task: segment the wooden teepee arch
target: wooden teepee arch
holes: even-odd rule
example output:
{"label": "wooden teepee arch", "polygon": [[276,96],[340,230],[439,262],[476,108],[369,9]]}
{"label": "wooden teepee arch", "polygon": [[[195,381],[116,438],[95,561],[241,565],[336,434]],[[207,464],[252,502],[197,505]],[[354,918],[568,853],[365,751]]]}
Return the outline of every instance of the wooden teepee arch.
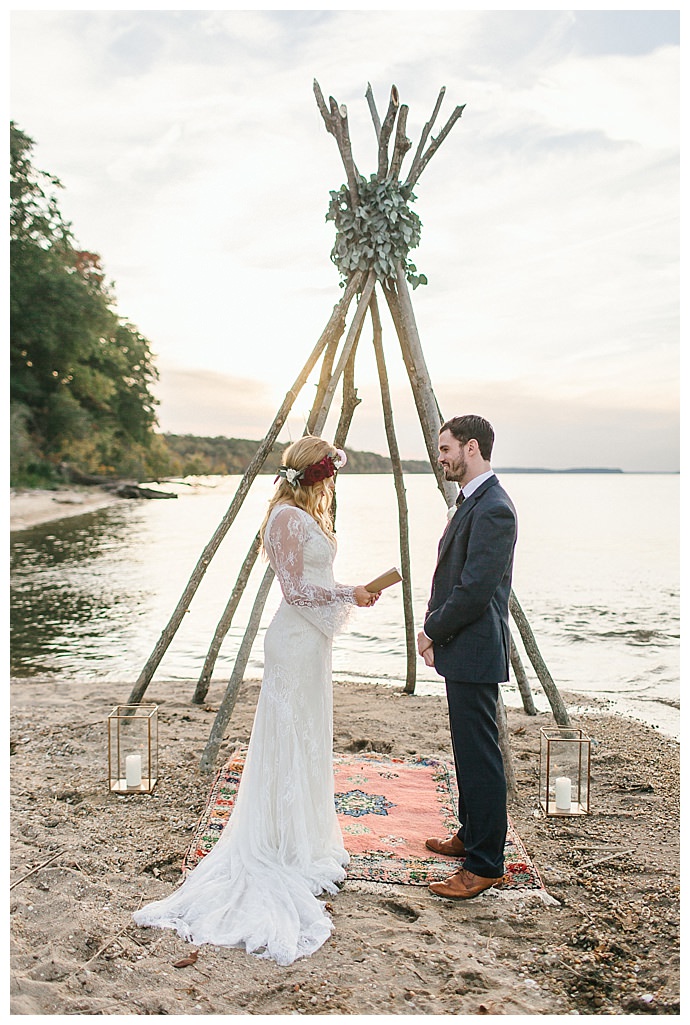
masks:
{"label": "wooden teepee arch", "polygon": [[[327,131],[335,137],[348,183],[332,194],[329,218],[336,221],[337,235],[332,257],[344,276],[344,290],[309,358],[295,380],[244,475],[228,509],[200,557],[169,622],[161,634],[130,695],[129,704],[139,703],[182,621],[212,559],[229,530],[256,476],[261,470],[303,386],[321,359],[320,373],[314,403],[308,418],[305,433],[321,434],[338,385],[342,378],[342,407],[334,440],[336,447],[343,447],[358,400],[354,382],[355,357],[367,312],[370,316],[385,426],[397,494],[407,663],[405,693],[415,691],[416,655],[408,533],[407,506],[384,355],[377,292],[379,286],[387,304],[401,348],[429,458],[440,491],[448,508],[456,502],[457,484],[446,481],[437,461],[437,438],[443,420],[426,365],[409,292],[408,279],[415,280],[416,268],[407,261],[407,251],[416,244],[415,233],[421,226],[409,207],[413,186],[464,110],[458,105],[436,137],[431,135],[446,89],[441,89],[429,121],[425,125],[407,174],[401,181],[401,167],[412,142],[406,137],[407,106],[399,104],[398,89],[393,85],[385,117],[381,122],[370,85],[365,93],[378,142],[378,170],[367,180],[361,176],[353,160],[346,107],[330,97],[328,105],[316,80],[313,92]],[[263,574],[227,688],[217,713],[200,764],[202,771],[212,770],[242,682],[274,574],[269,566]],[[192,701],[201,704],[205,699],[217,657],[259,554],[258,532],[248,551],[213,638]],[[540,653],[528,621],[514,593],[510,596],[510,610],[524,647],[559,725],[570,725],[566,708]],[[511,663],[527,714],[536,714],[531,692],[517,647],[511,637]],[[504,756],[510,754],[503,701],[499,703],[499,726]],[[510,792],[516,791],[511,757],[505,757]],[[356,298],[355,312],[346,331],[348,310]]]}

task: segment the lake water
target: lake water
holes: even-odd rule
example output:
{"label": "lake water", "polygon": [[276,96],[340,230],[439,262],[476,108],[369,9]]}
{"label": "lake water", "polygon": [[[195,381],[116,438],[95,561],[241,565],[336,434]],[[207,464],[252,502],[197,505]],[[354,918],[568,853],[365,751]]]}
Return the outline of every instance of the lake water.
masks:
{"label": "lake water", "polygon": [[[519,530],[513,585],[559,690],[605,699],[616,709],[676,737],[679,733],[679,477],[671,475],[565,475],[499,474],[518,510]],[[123,703],[179,599],[201,553],[230,504],[240,477],[207,478],[190,486],[166,486],[178,493],[178,500],[124,502],[92,514],[70,518],[11,535],[11,668],[13,677],[52,676],[93,686],[105,680],[121,685]],[[189,681],[190,699],[218,622],[273,488],[272,477],[261,476],[254,483],[240,513],[213,560],[187,614],[155,675],[158,679]],[[395,491],[390,475],[343,475],[338,479],[336,578],[344,583],[359,583],[400,562]],[[387,590],[374,608],[354,611],[350,630],[335,640],[334,678],[404,683],[406,664],[401,587]],[[406,477],[416,624],[422,624],[439,537],[446,523],[445,506],[432,474]],[[265,565],[258,561],[216,664],[209,701],[221,700]],[[246,673],[253,678],[261,675],[263,633],[281,597],[274,583]],[[441,679],[418,659],[417,692],[444,692]],[[538,708],[549,708],[514,629]],[[507,704],[521,704],[516,687],[504,691]]]}

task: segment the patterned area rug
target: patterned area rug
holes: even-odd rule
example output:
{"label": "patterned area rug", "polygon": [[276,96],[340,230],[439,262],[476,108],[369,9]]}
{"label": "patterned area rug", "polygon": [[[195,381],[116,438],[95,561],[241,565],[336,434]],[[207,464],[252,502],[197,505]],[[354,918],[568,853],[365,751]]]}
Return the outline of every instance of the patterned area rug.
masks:
{"label": "patterned area rug", "polygon": [[[454,771],[448,763],[428,758],[408,759],[384,758],[379,755],[360,754],[336,757],[334,761],[336,808],[346,848],[351,858],[347,873],[348,879],[375,883],[424,885],[450,875],[459,862],[433,853],[424,846],[425,837],[449,835],[457,830],[457,795]],[[218,773],[184,861],[183,870],[188,872],[211,850],[232,812],[241,778],[245,751],[234,754]],[[505,850],[506,882],[500,893],[530,890],[545,893],[542,882],[510,819]]]}

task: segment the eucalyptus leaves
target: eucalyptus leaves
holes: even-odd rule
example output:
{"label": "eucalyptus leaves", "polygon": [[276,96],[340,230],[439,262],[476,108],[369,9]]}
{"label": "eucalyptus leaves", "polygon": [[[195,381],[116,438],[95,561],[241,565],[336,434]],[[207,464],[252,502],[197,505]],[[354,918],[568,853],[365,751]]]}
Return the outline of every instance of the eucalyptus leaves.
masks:
{"label": "eucalyptus leaves", "polygon": [[366,270],[373,268],[379,280],[386,281],[395,278],[397,262],[401,263],[408,281],[414,289],[420,284],[427,284],[426,275],[418,274],[416,267],[408,259],[408,252],[419,244],[422,226],[418,215],[409,208],[408,203],[416,198],[409,189],[405,190],[397,179],[379,181],[375,174],[368,180],[361,176],[357,182],[359,201],[356,211],[352,209],[350,191],[345,184],[337,191],[330,191],[331,199],[326,219],[335,222],[336,238],[331,257],[345,279],[356,270]]}

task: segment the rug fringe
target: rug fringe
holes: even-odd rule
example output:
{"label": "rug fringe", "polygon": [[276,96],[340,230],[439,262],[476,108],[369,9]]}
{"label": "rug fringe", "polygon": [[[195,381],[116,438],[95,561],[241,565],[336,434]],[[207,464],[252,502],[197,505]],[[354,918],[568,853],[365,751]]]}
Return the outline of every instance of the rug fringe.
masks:
{"label": "rug fringe", "polygon": [[[539,900],[548,906],[561,906],[561,902],[542,889],[491,888],[482,895],[512,902]],[[376,895],[393,896],[402,893],[406,896],[410,897],[410,884],[406,883],[395,884],[354,879],[346,879],[343,887],[353,892]],[[425,887],[416,887],[421,893],[425,893]]]}
{"label": "rug fringe", "polygon": [[386,895],[393,896],[404,888],[404,892],[409,896],[410,888],[409,884],[401,883],[396,884],[384,882],[378,882],[356,879],[351,879],[347,878],[342,887],[355,892],[379,895]]}

